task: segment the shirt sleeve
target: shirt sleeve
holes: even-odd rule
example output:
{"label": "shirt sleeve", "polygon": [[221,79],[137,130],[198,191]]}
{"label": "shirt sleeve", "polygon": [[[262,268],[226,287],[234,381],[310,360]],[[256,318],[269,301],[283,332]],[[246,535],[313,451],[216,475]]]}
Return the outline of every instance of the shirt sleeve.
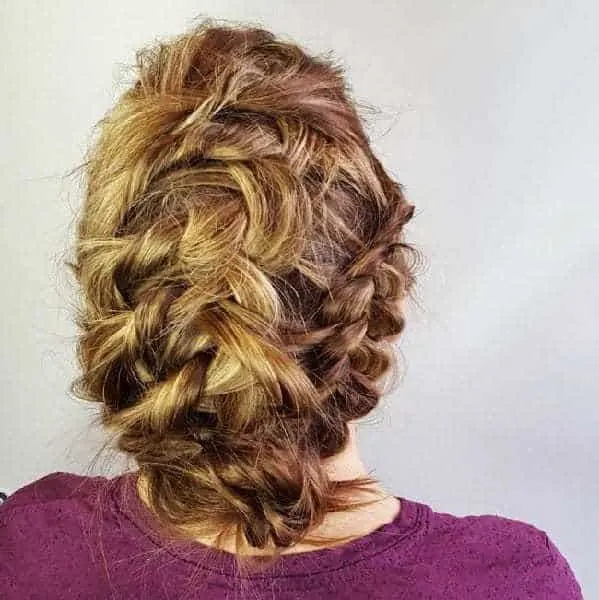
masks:
{"label": "shirt sleeve", "polygon": [[18,571],[21,567],[22,557],[18,540],[18,533],[11,525],[8,510],[4,507],[0,514],[0,598],[10,600],[27,597],[22,594],[23,590],[19,589],[17,578]]}
{"label": "shirt sleeve", "polygon": [[538,557],[534,558],[529,568],[524,586],[529,598],[541,600],[583,600],[582,590],[569,563],[547,534],[543,532],[544,547]]}
{"label": "shirt sleeve", "polygon": [[[93,599],[110,597],[104,586],[104,580],[100,578],[95,563],[91,562],[86,540],[81,534],[82,530],[79,521],[71,513],[64,499],[45,500],[37,504],[22,493],[9,498],[0,508],[0,600],[62,600],[78,598]],[[36,493],[36,497],[41,497],[41,493]]]}

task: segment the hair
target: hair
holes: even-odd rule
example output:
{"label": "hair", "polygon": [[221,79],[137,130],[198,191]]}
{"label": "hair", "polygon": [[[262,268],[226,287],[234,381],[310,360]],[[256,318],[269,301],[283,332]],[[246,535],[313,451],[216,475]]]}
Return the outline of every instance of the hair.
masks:
{"label": "hair", "polygon": [[241,564],[250,564],[252,549],[261,549],[270,562],[299,541],[328,546],[346,538],[310,538],[310,534],[330,512],[350,510],[366,503],[355,498],[376,480],[370,477],[332,482],[322,461],[341,452],[348,441],[348,423],[371,413],[383,393],[382,384],[394,361],[393,339],[405,328],[402,303],[416,279],[408,257],[417,251],[403,239],[403,226],[412,218],[415,207],[406,201],[402,185],[388,174],[373,153],[342,69],[329,56],[316,56],[258,26],[226,25],[207,19],[183,33],[136,51],[136,79],[95,126],[100,130],[82,165],[86,180],[72,261],[68,261],[81,292],[77,315],[77,351],[81,372],[70,388],[78,398],[100,403],[101,422],[114,434],[118,449],[134,459],[147,486],[147,503],[174,535],[186,537],[234,535]]}

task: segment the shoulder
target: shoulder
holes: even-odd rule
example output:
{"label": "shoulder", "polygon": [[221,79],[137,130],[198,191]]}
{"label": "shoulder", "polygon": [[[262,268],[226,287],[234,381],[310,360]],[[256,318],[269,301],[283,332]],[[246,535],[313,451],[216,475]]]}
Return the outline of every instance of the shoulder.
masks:
{"label": "shoulder", "polygon": [[45,536],[51,534],[55,537],[66,534],[74,527],[78,527],[87,520],[89,514],[97,511],[99,507],[108,505],[106,499],[109,492],[111,480],[104,477],[94,477],[62,472],[55,472],[29,483],[12,493],[0,506],[0,552],[12,537],[21,544],[36,543]]}
{"label": "shoulder", "polygon": [[86,476],[63,472],[54,472],[23,486],[10,495],[0,506],[0,550],[12,533],[17,536],[21,543],[27,543],[30,537],[38,540],[51,532],[55,537],[59,534],[73,533],[72,528],[81,528],[84,523],[90,521],[89,516],[97,515],[99,510],[111,507],[109,498],[112,480],[101,476]]}
{"label": "shoulder", "polygon": [[522,556],[528,557],[532,553],[547,552],[547,533],[532,523],[496,514],[469,514],[461,516],[446,512],[442,512],[430,509],[430,533],[437,538],[448,542],[453,541],[459,541],[461,546],[476,548],[482,553],[486,555],[508,554],[516,558]]}
{"label": "shoulder", "polygon": [[569,563],[546,532],[533,523],[496,514],[472,514],[461,516],[435,510],[427,506],[429,513],[427,535],[429,549],[452,568],[459,568],[475,582],[487,581],[495,590],[501,590],[503,597],[524,597],[550,599],[578,600],[582,598],[581,590]]}
{"label": "shoulder", "polygon": [[60,501],[74,501],[88,497],[98,491],[108,480],[103,477],[93,477],[64,472],[54,472],[27,484],[13,492],[0,507],[0,520],[6,518],[8,514],[23,509],[41,508],[49,503]]}
{"label": "shoulder", "polygon": [[[88,477],[69,473],[55,472],[25,485],[10,495],[0,507],[0,598],[27,597],[28,586],[43,583],[49,591],[55,581],[64,581],[65,574],[77,568],[83,574],[93,562],[89,549],[89,538],[98,520],[99,511],[109,505],[103,492],[108,492],[110,480],[102,477]],[[46,597],[58,597],[50,594]]]}

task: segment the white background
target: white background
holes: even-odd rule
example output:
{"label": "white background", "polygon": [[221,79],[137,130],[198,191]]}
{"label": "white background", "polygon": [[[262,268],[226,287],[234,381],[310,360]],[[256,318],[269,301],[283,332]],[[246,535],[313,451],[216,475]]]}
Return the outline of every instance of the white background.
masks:
{"label": "white background", "polygon": [[264,0],[86,2],[70,0],[46,2],[0,2],[0,103],[1,319],[0,489],[9,492],[50,471],[116,472],[121,465],[106,455],[94,462],[102,437],[92,421],[94,410],[75,401],[66,392],[75,373],[70,283],[62,263],[71,241],[72,221],[82,195],[67,173],[81,161],[93,127],[121,89],[122,65],[132,63],[134,50],[156,37],[180,32],[197,16],[251,20],[297,40],[313,52],[333,50],[346,66],[356,99],[382,109],[370,126],[373,142],[387,168],[407,186],[409,198],[418,208],[407,234],[427,258],[418,288],[419,302],[408,306],[408,327],[400,344],[404,374],[399,385],[359,434],[367,462],[390,490],[455,514],[500,514],[530,522],[547,531],[574,568],[588,598],[599,598],[597,534],[599,530],[599,326],[599,217],[597,153],[599,134],[598,40],[599,2],[467,0],[276,2]]}

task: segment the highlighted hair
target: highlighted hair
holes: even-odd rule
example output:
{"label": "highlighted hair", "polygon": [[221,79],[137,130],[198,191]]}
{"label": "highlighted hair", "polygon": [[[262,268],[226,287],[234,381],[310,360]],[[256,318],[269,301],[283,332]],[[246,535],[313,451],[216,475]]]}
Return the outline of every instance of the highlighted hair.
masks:
{"label": "highlighted hair", "polygon": [[309,538],[328,512],[355,508],[355,492],[370,489],[371,477],[342,482],[329,480],[322,461],[342,451],[348,439],[347,423],[367,415],[380,401],[383,377],[391,369],[394,355],[390,341],[405,328],[401,305],[416,279],[408,258],[414,249],[403,241],[402,227],[413,217],[414,206],[406,202],[402,186],[391,178],[374,155],[340,69],[328,59],[310,56],[298,46],[258,27],[225,26],[208,19],[186,33],[137,51],[136,80],[99,123],[99,134],[84,162],[86,179],[84,203],[78,225],[72,269],[81,288],[78,352],[82,373],[71,387],[79,397],[101,403],[103,423],[115,434],[120,449],[135,459],[145,480],[151,509],[174,534],[187,537],[235,535],[241,560],[258,547],[271,561],[296,543],[330,544],[341,540]]}

